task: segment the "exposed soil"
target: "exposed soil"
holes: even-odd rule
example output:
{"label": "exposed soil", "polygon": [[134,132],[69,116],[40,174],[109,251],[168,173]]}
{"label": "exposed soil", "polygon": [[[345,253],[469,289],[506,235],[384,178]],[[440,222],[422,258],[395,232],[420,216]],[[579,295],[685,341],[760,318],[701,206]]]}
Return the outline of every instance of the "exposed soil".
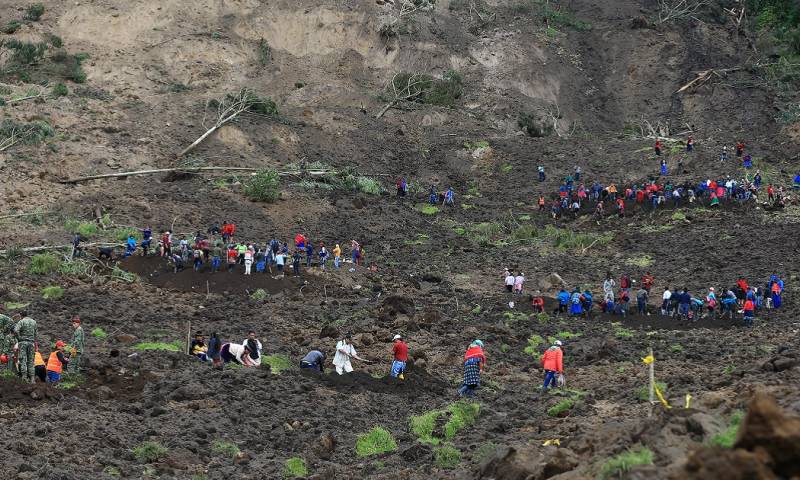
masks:
{"label": "exposed soil", "polygon": [[[658,208],[630,205],[625,216],[592,221],[590,205],[580,217],[554,220],[535,205],[540,194],[550,198],[578,163],[586,183],[640,183],[659,171],[652,140],[630,132],[644,121],[671,125],[669,135],[681,140],[693,129],[696,152],[666,151],[671,168],[684,155],[683,171],[669,177],[676,183],[745,175],[737,159],[719,163],[720,149],[743,139],[767,181],[788,187],[797,171],[798,136],[776,121],[779,98],[747,68],[683,94],[674,93],[701,69],[745,64],[753,59],[749,40],[724,14],[654,25],[657,2],[648,0],[574,0],[558,6],[591,26],[582,30],[541,19],[541,5],[502,1],[474,2],[496,15],[485,26],[468,2],[440,0],[433,11],[415,13],[398,35],[380,36],[381,25],[401,7],[385,2],[153,0],[96,2],[48,1],[41,21],[24,23],[12,38],[37,39],[56,33],[70,52],[87,52],[85,86],[68,82],[69,96],[5,104],[4,115],[23,121],[46,119],[56,128],[53,141],[0,151],[0,216],[38,211],[38,215],[1,218],[0,248],[70,244],[65,219],[91,221],[99,210],[112,222],[88,241],[117,241],[117,228],[150,226],[187,235],[227,220],[237,223],[237,236],[263,245],[270,237],[288,241],[300,232],[348,251],[352,238],[365,246],[364,266],[374,262],[378,270],[302,268],[301,276],[235,272],[171,272],[161,258],[133,256],[116,265],[139,276],[132,284],[111,276],[113,267],[96,264],[92,275],[31,274],[27,255],[0,260],[0,302],[26,310],[38,323],[41,349],[72,335],[69,319],[79,314],[87,334],[84,373],[73,389],[28,385],[0,376],[0,478],[253,478],[281,478],[288,458],[304,458],[310,479],[596,478],[607,459],[640,445],[653,451],[653,464],[634,467],[629,478],[787,478],[797,474],[797,449],[769,445],[797,445],[800,313],[794,287],[800,277],[800,205],[773,210],[759,204]],[[273,204],[251,202],[241,192],[247,173],[131,176],[69,185],[58,180],[90,174],[173,167],[176,153],[205,132],[205,103],[244,86],[276,101],[280,116],[243,115],[208,138],[191,156],[207,165],[288,169],[304,160],[374,176],[388,192],[378,195],[316,187],[282,176],[280,198]],[[787,285],[782,309],[760,313],[753,328],[744,328],[742,318],[682,322],[657,314],[664,287],[688,288],[695,293],[732,286],[741,275],[762,287],[777,272]],[[420,443],[408,425],[411,416],[444,409],[457,398],[464,349],[476,338],[485,342],[488,362],[478,394],[481,415],[448,442],[462,454],[452,469],[436,462],[437,446]],[[648,316],[594,314],[589,318],[533,316],[527,295],[541,289],[552,313],[559,274],[568,288],[589,288],[599,300],[606,271],[638,280],[649,270],[656,277]],[[136,349],[139,342],[181,342],[197,329],[237,343],[254,329],[268,354],[286,356],[293,368],[216,368],[178,352]],[[403,102],[375,121],[384,101],[378,94],[398,70],[440,73],[452,68],[463,74],[464,92],[452,108]],[[524,351],[533,336],[563,338],[568,391],[541,395],[542,372],[537,357]],[[336,340],[350,332],[360,355],[372,361],[341,377],[330,370]],[[398,450],[364,458],[355,453],[356,438],[377,425],[392,432]],[[649,376],[641,360],[652,348],[670,410],[639,398]],[[390,378],[391,338],[398,332],[408,340],[411,357],[405,381]],[[737,410],[749,411],[734,449],[708,446]],[[523,113],[548,122],[557,104],[557,134],[529,138],[517,123]],[[563,249],[544,233],[547,226],[610,241]],[[429,185],[456,190],[456,206],[422,214]],[[525,295],[504,293],[502,268],[526,272]],[[328,352],[324,374],[295,368],[311,348]],[[146,440],[161,443],[168,451],[156,461],[139,460],[132,450]],[[419,187],[403,199],[394,195],[394,181],[402,175]],[[0,20],[22,17],[22,4],[0,4]],[[215,441],[234,442],[242,453],[233,457],[214,450]],[[40,289],[54,284],[66,289],[61,299],[43,300]],[[548,410],[566,397],[575,403],[554,417]],[[269,62],[257,55],[262,37],[270,46]],[[534,238],[514,236],[521,225],[539,232]],[[536,166],[546,166],[548,181],[537,182]],[[474,233],[497,226],[491,239]],[[259,288],[269,293],[262,301],[250,296]],[[485,139],[487,148],[464,147]],[[101,327],[106,337],[88,335]]]}

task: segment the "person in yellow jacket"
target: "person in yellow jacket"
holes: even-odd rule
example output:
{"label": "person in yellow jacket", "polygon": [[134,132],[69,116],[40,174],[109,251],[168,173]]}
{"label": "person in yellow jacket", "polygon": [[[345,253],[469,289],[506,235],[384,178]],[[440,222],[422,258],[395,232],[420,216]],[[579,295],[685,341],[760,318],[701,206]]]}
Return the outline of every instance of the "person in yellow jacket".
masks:
{"label": "person in yellow jacket", "polygon": [[58,340],[55,345],[56,348],[50,355],[46,366],[47,370],[47,379],[49,384],[56,384],[60,380],[63,369],[69,362],[64,352],[65,342]]}
{"label": "person in yellow jacket", "polygon": [[35,349],[34,360],[34,366],[35,376],[38,377],[41,382],[46,383],[47,379],[47,375],[45,363],[41,354],[38,349],[38,344]]}
{"label": "person in yellow jacket", "polygon": [[333,250],[334,261],[335,267],[337,270],[340,266],[341,258],[342,251],[339,244],[336,244]]}

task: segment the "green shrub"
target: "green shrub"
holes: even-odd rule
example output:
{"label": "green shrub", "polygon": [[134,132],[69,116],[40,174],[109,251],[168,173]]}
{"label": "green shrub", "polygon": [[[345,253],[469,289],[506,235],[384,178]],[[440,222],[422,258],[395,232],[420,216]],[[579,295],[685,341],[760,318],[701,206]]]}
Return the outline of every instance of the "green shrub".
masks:
{"label": "green shrub", "polygon": [[134,349],[143,351],[154,350],[168,351],[175,352],[179,352],[184,351],[185,345],[180,341],[175,341],[171,343],[155,342],[142,342],[135,345]]}
{"label": "green shrub", "polygon": [[[639,400],[644,401],[649,401],[649,385],[645,385],[636,389],[636,395]],[[666,383],[657,381],[656,384],[662,395],[666,398],[668,394],[668,386]],[[657,394],[656,399],[657,401]]]}
{"label": "green shrub", "polygon": [[84,260],[74,259],[70,259],[62,262],[58,269],[62,275],[71,276],[89,276],[93,269],[93,264],[90,263]]}
{"label": "green shrub", "polygon": [[461,400],[450,404],[447,409],[450,413],[450,417],[444,427],[445,438],[449,440],[453,438],[458,431],[471,425],[475,422],[480,412],[480,406],[478,403]]}
{"label": "green shrub", "polygon": [[525,347],[524,352],[529,355],[536,357],[538,357],[540,353],[539,350],[540,346],[545,343],[545,339],[539,335],[533,334],[528,340],[528,346]]}
{"label": "green shrub", "polygon": [[421,206],[420,206],[416,209],[421,213],[427,215],[434,215],[439,212],[439,208],[434,205],[426,204]]}
{"label": "green shrub", "polygon": [[141,237],[141,233],[138,229],[131,227],[121,227],[115,229],[112,233],[112,237],[117,241],[122,243],[126,242],[129,237],[132,236],[138,241]]}
{"label": "green shrub", "polygon": [[601,468],[600,475],[600,479],[620,478],[634,466],[641,465],[651,465],[653,462],[653,452],[643,446],[635,450],[629,450],[608,460]]}
{"label": "green shrub", "polygon": [[44,13],[45,9],[44,5],[40,3],[36,3],[29,6],[26,10],[24,17],[25,20],[34,21],[38,21]]}
{"label": "green shrub", "polygon": [[308,475],[308,472],[305,460],[299,457],[293,457],[286,460],[284,470],[284,477],[289,478],[293,478],[304,477]]}
{"label": "green shrub", "polygon": [[96,223],[92,222],[81,222],[77,227],[76,233],[77,232],[83,237],[91,237],[97,234],[98,229]]}
{"label": "green shrub", "polygon": [[384,187],[377,180],[367,177],[358,177],[357,182],[358,190],[364,193],[375,195],[379,195],[385,191]]}
{"label": "green shrub", "polygon": [[571,409],[574,405],[574,401],[568,398],[567,399],[563,399],[558,402],[547,410],[547,414],[552,417],[557,417],[562,413]]}
{"label": "green shrub", "polygon": [[359,435],[356,444],[356,452],[358,456],[363,457],[397,450],[397,446],[396,442],[389,431],[380,427],[374,427],[371,431]]}
{"label": "green shrub", "polygon": [[497,451],[498,445],[492,442],[487,442],[478,447],[473,455],[472,459],[474,463],[482,464],[494,455]]}
{"label": "green shrub", "polygon": [[31,263],[29,267],[29,272],[33,274],[41,274],[39,275],[48,274],[54,272],[58,269],[61,263],[60,259],[53,254],[49,253],[42,254],[36,254],[31,259]]}
{"label": "green shrub", "polygon": [[454,469],[461,463],[461,451],[450,445],[444,445],[444,446],[437,448],[434,453],[435,463],[439,468],[448,469]]}
{"label": "green shrub", "polygon": [[556,335],[556,339],[564,340],[568,340],[579,337],[583,334],[579,333],[574,333],[567,331],[561,331],[563,332],[558,332]]}
{"label": "green shrub", "polygon": [[645,255],[639,255],[626,259],[625,262],[628,265],[643,268],[651,266],[654,262],[653,258],[648,255],[644,254]]}
{"label": "green shrub", "polygon": [[463,86],[463,78],[459,72],[454,70],[448,70],[443,76],[441,80],[436,79],[432,81],[431,87],[424,97],[424,103],[443,106],[453,106],[458,99],[462,96],[464,91]]}
{"label": "green shrub", "polygon": [[256,301],[264,301],[267,297],[268,299],[268,293],[263,289],[260,288],[256,290],[250,295],[250,298]]}
{"label": "green shrub", "polygon": [[8,34],[12,34],[16,32],[21,26],[22,25],[19,21],[15,20],[11,20],[6,23],[6,24],[2,29],[3,33]]}
{"label": "green shrub", "polygon": [[268,42],[263,38],[261,38],[258,45],[257,49],[257,53],[258,63],[262,66],[264,66],[271,62],[272,56],[272,51],[270,46]]}
{"label": "green shrub", "polygon": [[215,440],[212,444],[211,449],[213,453],[227,457],[234,458],[240,454],[240,450],[238,446],[234,443],[220,440]]}
{"label": "green shrub", "polygon": [[433,444],[435,445],[440,443],[440,440],[432,435],[436,425],[436,421],[443,412],[436,410],[417,416],[412,416],[410,419],[410,424],[412,433],[417,436],[420,442]]}
{"label": "green shrub", "polygon": [[744,416],[744,412],[737,410],[731,416],[728,427],[725,431],[715,435],[710,439],[709,443],[712,445],[719,446],[725,448],[732,448],[736,441],[741,423]]}
{"label": "green shrub", "polygon": [[68,96],[69,92],[68,88],[63,83],[59,82],[60,83],[56,83],[52,89],[51,94],[53,97],[57,97]]}
{"label": "green shrub", "polygon": [[293,368],[292,362],[284,355],[276,354],[271,355],[264,355],[262,359],[262,363],[270,366],[272,374],[279,374],[283,371]]}
{"label": "green shrub", "polygon": [[280,192],[280,181],[276,170],[266,169],[260,171],[248,179],[245,183],[244,188],[244,192],[247,197],[254,201],[272,203],[277,200]]}
{"label": "green shrub", "polygon": [[137,460],[142,463],[153,463],[157,461],[168,453],[168,449],[157,442],[150,441],[146,441],[134,448],[133,453]]}
{"label": "green shrub", "polygon": [[64,289],[59,286],[49,286],[42,289],[42,295],[43,299],[47,300],[56,299],[63,297],[64,293]]}
{"label": "green shrub", "polygon": [[98,327],[95,328],[90,331],[91,336],[92,336],[99,339],[103,339],[107,337],[109,335],[102,328]]}
{"label": "green shrub", "polygon": [[5,305],[5,309],[8,310],[16,310],[24,308],[30,305],[28,304],[30,303],[22,302],[6,302]]}
{"label": "green shrub", "polygon": [[632,338],[634,335],[634,331],[620,326],[616,326],[618,327],[615,327],[615,337],[627,339]]}

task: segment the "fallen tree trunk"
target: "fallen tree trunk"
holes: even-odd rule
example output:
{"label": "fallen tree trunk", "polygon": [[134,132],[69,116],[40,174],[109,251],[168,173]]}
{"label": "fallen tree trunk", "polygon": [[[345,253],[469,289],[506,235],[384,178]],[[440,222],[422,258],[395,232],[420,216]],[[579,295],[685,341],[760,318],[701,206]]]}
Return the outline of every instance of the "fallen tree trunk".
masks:
{"label": "fallen tree trunk", "polygon": [[[70,249],[74,246],[70,245],[53,245],[34,247],[25,247],[15,251],[29,254],[30,253],[54,250]],[[109,247],[124,246],[124,244],[116,242],[118,243],[92,243],[82,244],[80,248],[93,247]],[[6,256],[9,251],[13,251],[15,249],[7,249],[5,250],[0,250],[0,256]]]}
{"label": "fallen tree trunk", "polygon": [[[261,169],[246,167],[228,167],[213,166],[209,167],[181,167],[145,170],[102,174],[95,175],[62,180],[58,183],[67,184],[73,184],[91,180],[108,178],[136,176],[161,173],[178,172],[184,172],[191,173],[201,171],[235,171],[256,172]],[[298,171],[294,172],[279,172],[278,174],[282,176],[305,174],[316,176],[332,173],[327,171],[309,171],[305,172]]]}

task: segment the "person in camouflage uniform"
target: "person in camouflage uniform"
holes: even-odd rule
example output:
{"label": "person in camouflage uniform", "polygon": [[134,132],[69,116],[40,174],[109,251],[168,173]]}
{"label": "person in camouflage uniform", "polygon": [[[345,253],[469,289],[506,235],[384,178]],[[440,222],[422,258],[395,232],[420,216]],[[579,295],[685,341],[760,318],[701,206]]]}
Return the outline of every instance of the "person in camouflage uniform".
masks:
{"label": "person in camouflage uniform", "polygon": [[17,373],[13,359],[13,349],[16,342],[13,331],[14,325],[15,322],[9,317],[3,314],[0,314],[0,355],[6,355],[8,359],[8,367],[13,373]]}
{"label": "person in camouflage uniform", "polygon": [[81,321],[79,317],[75,316],[72,321],[72,324],[74,331],[70,344],[72,350],[72,354],[68,368],[68,372],[76,373],[79,371],[80,361],[85,345],[84,331],[81,325]]}
{"label": "person in camouflage uniform", "polygon": [[35,342],[37,334],[37,325],[34,319],[27,316],[26,312],[21,312],[23,317],[14,327],[14,332],[18,341],[18,355],[20,376],[31,383],[35,383],[35,370],[34,366],[35,354]]}

